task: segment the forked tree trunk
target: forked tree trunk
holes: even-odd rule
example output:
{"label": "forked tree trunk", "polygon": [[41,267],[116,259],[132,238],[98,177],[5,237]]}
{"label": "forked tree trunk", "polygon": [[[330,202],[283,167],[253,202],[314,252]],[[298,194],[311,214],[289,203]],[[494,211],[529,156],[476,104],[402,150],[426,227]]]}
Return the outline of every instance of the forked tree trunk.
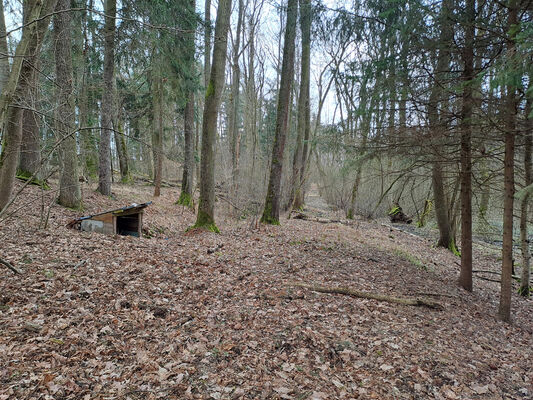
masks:
{"label": "forked tree trunk", "polygon": [[218,112],[225,79],[225,68],[227,52],[227,37],[229,28],[231,11],[231,0],[219,0],[215,30],[215,35],[217,39],[214,43],[213,60],[209,78],[209,83],[206,90],[202,129],[201,158],[201,173],[199,207],[195,226],[218,232],[215,222],[214,210],[215,202],[215,149]]}
{"label": "forked tree trunk", "polygon": [[296,0],[288,0],[286,24],[282,66],[279,89],[277,110],[274,142],[271,163],[269,181],[264,210],[261,218],[261,222],[271,224],[275,224],[279,225],[279,221],[281,205],[281,184],[285,144],[287,135],[290,99],[291,92],[294,75],[295,41],[296,31],[297,9],[298,4]]}
{"label": "forked tree trunk", "polygon": [[23,60],[29,57],[28,49],[35,47],[36,53],[40,51],[42,38],[48,28],[51,13],[55,6],[57,0],[39,1],[33,0],[30,4],[29,21],[37,21],[39,22],[27,25],[17,46],[8,80],[0,96],[0,127],[2,134],[2,150],[0,156],[0,213],[8,205],[13,187],[19,155],[22,132],[21,127],[22,109],[16,105],[25,103],[25,98],[28,89],[22,83],[21,76],[25,73]]}
{"label": "forked tree trunk", "polygon": [[[506,113],[505,130],[504,182],[504,202],[503,225],[502,262],[501,290],[498,316],[502,320],[508,323],[511,319],[512,270],[513,268],[513,221],[514,199],[514,166],[515,144],[515,124],[516,104],[515,87],[511,84],[507,84],[507,96],[505,104]],[[517,11],[516,0],[510,0],[508,7],[508,28],[510,32],[517,23]],[[507,39],[507,58],[512,60],[515,55],[515,44],[514,37],[516,32]]]}
{"label": "forked tree trunk", "polygon": [[111,177],[110,138],[112,130],[113,108],[113,88],[114,72],[115,32],[116,0],[105,0],[104,50],[103,92],[101,107],[101,125],[99,149],[99,181],[98,190],[102,195],[111,196]]}
{"label": "forked tree trunk", "polygon": [[59,204],[72,208],[81,208],[81,195],[77,163],[77,148],[75,130],[74,99],[73,94],[73,78],[71,48],[71,12],[65,12],[70,6],[70,0],[59,0],[57,4],[53,22],[54,26],[54,50],[56,69],[56,95],[58,103],[56,114],[56,130],[61,141],[60,152],[61,166]]}
{"label": "forked tree trunk", "polygon": [[[530,278],[531,256],[531,251],[530,244],[528,240],[528,216],[529,202],[531,195],[527,192],[521,203],[520,228],[521,249],[523,261],[522,266],[521,283],[519,292],[523,297],[528,297],[530,292]],[[533,145],[533,119],[528,117],[532,110],[532,101],[530,97],[527,101],[525,110],[526,128],[524,142],[524,160],[525,182],[525,186],[533,185],[533,163],[532,159]],[[530,88],[533,87],[530,79]]]}
{"label": "forked tree trunk", "polygon": [[465,46],[463,50],[463,60],[464,64],[463,79],[462,109],[461,116],[461,172],[460,176],[461,182],[461,188],[460,192],[461,202],[461,269],[459,279],[459,285],[467,291],[472,291],[472,193],[471,182],[472,174],[471,151],[471,140],[472,132],[471,121],[473,113],[473,99],[474,59],[475,13],[475,0],[466,0],[466,7],[465,36]]}

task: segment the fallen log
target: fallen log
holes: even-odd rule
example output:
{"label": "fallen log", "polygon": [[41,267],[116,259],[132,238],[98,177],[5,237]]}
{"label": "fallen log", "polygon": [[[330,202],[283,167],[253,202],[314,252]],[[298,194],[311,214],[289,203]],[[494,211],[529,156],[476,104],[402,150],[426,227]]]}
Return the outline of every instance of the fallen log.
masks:
{"label": "fallen log", "polygon": [[7,261],[0,258],[0,264],[2,264],[12,271],[17,274],[22,274],[22,271],[13,266],[12,264]]}
{"label": "fallen log", "polygon": [[294,216],[290,217],[293,219],[297,219],[326,224],[333,223],[338,223],[346,225],[350,225],[354,224],[351,221],[338,219],[331,219],[312,216],[309,215],[301,212],[297,212]]}
{"label": "fallen log", "polygon": [[338,294],[346,295],[355,297],[380,301],[404,305],[427,307],[433,309],[442,310],[444,309],[442,305],[433,301],[419,298],[399,298],[386,295],[360,291],[348,288],[338,287],[328,287],[298,282],[290,284],[293,286],[304,288],[321,293]]}

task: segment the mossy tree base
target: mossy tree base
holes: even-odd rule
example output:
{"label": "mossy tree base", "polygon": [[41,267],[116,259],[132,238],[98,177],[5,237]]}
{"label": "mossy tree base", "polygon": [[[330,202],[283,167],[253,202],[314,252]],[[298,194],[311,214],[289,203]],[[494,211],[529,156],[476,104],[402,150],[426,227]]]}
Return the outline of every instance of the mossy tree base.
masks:
{"label": "mossy tree base", "polygon": [[454,239],[452,239],[449,244],[448,247],[449,250],[455,255],[459,257],[461,257],[461,253],[458,249],[457,247]]}
{"label": "mossy tree base", "polygon": [[184,206],[190,208],[194,208],[194,202],[193,197],[189,194],[185,192],[182,191],[179,198],[176,203],[176,204]]}
{"label": "mossy tree base", "polygon": [[354,213],[352,209],[349,209],[346,216],[347,219],[352,220],[354,219]]}
{"label": "mossy tree base", "polygon": [[279,220],[269,215],[263,214],[260,221],[261,223],[273,225],[280,225],[280,224]]}
{"label": "mossy tree base", "polygon": [[215,233],[220,233],[219,229],[216,225],[214,219],[206,213],[201,210],[199,210],[197,220],[195,224],[187,229],[187,231],[189,231],[195,229],[201,229],[209,231]]}
{"label": "mossy tree base", "polygon": [[261,223],[273,225],[280,225],[279,219],[274,216],[273,213],[273,208],[271,202],[267,201],[264,211],[260,220]]}

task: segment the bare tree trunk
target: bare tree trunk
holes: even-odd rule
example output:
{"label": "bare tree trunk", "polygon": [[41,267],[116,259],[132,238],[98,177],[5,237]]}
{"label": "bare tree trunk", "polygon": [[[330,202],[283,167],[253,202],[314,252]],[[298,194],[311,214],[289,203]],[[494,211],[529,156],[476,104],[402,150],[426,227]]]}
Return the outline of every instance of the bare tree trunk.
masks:
{"label": "bare tree trunk", "polygon": [[[521,283],[519,292],[523,297],[528,297],[530,293],[530,281],[531,253],[530,244],[528,240],[528,217],[529,201],[531,197],[527,192],[521,203],[520,228],[521,249],[523,261],[522,266]],[[532,101],[530,97],[527,101],[525,110],[526,130],[524,140],[524,160],[525,182],[525,186],[533,185],[533,163],[532,159],[533,147],[533,119],[528,116],[532,110]],[[530,79],[530,88],[533,86]]]}
{"label": "bare tree trunk", "polygon": [[104,50],[103,92],[101,108],[101,125],[99,151],[99,183],[98,190],[101,194],[111,196],[111,174],[112,176],[110,153],[110,137],[112,129],[113,109],[113,84],[114,76],[115,32],[116,0],[105,0]]}
{"label": "bare tree trunk", "polygon": [[260,222],[279,225],[281,197],[281,184],[284,154],[287,131],[290,101],[290,97],[294,74],[295,41],[296,31],[297,10],[298,6],[297,0],[288,0],[284,47],[278,99],[274,142],[272,154],[269,182],[263,215]]}
{"label": "bare tree trunk", "polygon": [[194,169],[194,131],[195,107],[194,84],[196,83],[194,78],[195,68],[195,39],[196,25],[194,16],[195,10],[195,0],[191,0],[187,11],[190,15],[189,20],[191,24],[185,27],[190,32],[186,37],[186,54],[184,54],[184,60],[186,64],[187,82],[185,86],[187,90],[185,94],[186,98],[186,103],[184,111],[184,139],[185,143],[184,154],[184,161],[181,190],[180,196],[177,203],[189,207],[194,207],[193,194],[194,187],[193,183]]}
{"label": "bare tree trunk", "polygon": [[[516,105],[515,87],[511,84],[507,84],[507,96],[505,106],[506,111],[505,132],[504,180],[504,204],[503,227],[502,262],[501,289],[498,317],[505,322],[510,322],[511,318],[511,304],[512,282],[513,258],[513,221],[514,199],[514,166],[515,144],[515,123]],[[517,11],[516,0],[510,0],[508,4],[508,29],[511,30],[517,23]],[[515,55],[515,44],[514,37],[516,32],[507,39],[507,58],[510,59]]]}
{"label": "bare tree trunk", "polygon": [[[445,129],[447,122],[444,117],[439,115],[439,107],[442,108],[441,103],[445,102],[442,86],[445,79],[445,72],[449,69],[451,40],[453,36],[453,26],[450,17],[452,12],[453,2],[450,0],[444,0],[441,11],[440,20],[441,31],[438,43],[440,47],[438,51],[435,78],[437,81],[433,85],[429,100],[428,113],[429,126],[431,135],[435,138],[439,140]],[[445,179],[443,171],[443,160],[440,154],[440,147],[437,141],[433,146],[435,159],[432,164],[432,178],[433,194],[435,206],[436,219],[439,231],[439,235],[438,246],[447,248],[455,252],[456,250],[454,226],[450,220],[450,210],[449,200],[445,190]]]}
{"label": "bare tree trunk", "polygon": [[[6,29],[5,19],[4,12],[3,1],[0,1],[0,94],[2,93],[3,89],[6,85],[9,77],[10,69],[8,54],[8,49]],[[1,135],[0,138],[1,141]]]}
{"label": "bare tree trunk", "polygon": [[81,195],[78,172],[77,159],[77,148],[75,130],[72,59],[71,52],[71,12],[64,12],[70,8],[70,0],[58,0],[53,22],[54,28],[54,50],[56,69],[56,83],[58,87],[56,94],[58,103],[56,114],[56,130],[62,141],[60,148],[61,167],[59,203],[64,206],[77,209],[81,207]]}
{"label": "bare tree trunk", "polygon": [[131,178],[129,168],[129,161],[128,150],[124,134],[124,129],[122,121],[122,107],[120,101],[120,97],[117,89],[116,80],[114,80],[114,104],[113,111],[114,109],[113,124],[113,134],[119,162],[119,166],[121,177],[121,183],[127,183],[131,182]]}
{"label": "bare tree trunk", "polygon": [[304,180],[304,172],[308,149],[308,143],[310,132],[310,55],[311,33],[311,4],[310,0],[300,0],[300,23],[302,38],[301,71],[300,76],[300,86],[298,104],[298,118],[296,148],[294,155],[292,168],[291,191],[291,201],[292,209],[297,210],[302,208],[304,204],[304,192],[303,188]]}
{"label": "bare tree trunk", "polygon": [[229,28],[231,11],[231,0],[219,0],[215,30],[216,41],[214,43],[213,60],[206,92],[202,128],[200,197],[197,218],[194,227],[199,227],[218,232],[215,222],[214,210],[215,202],[215,173],[214,169],[215,159],[215,149],[218,113],[225,77],[225,68],[227,52],[227,37]]}
{"label": "bare tree trunk", "polygon": [[24,104],[27,93],[27,89],[22,82],[21,76],[26,73],[27,64],[22,62],[30,56],[29,51],[33,46],[36,52],[40,52],[41,41],[48,27],[51,13],[55,6],[57,0],[40,1],[32,0],[29,7],[29,21],[38,21],[37,23],[29,24],[22,34],[21,40],[17,46],[9,78],[0,96],[0,128],[2,132],[2,150],[0,156],[0,201],[0,213],[8,203],[13,189],[15,176],[19,155],[22,132],[21,127],[22,109],[18,106]]}
{"label": "bare tree trunk", "polygon": [[[98,151],[96,147],[95,130],[89,128],[89,98],[90,94],[89,89],[89,81],[90,77],[89,62],[90,41],[88,36],[89,30],[89,26],[91,26],[90,15],[87,11],[83,11],[81,32],[83,39],[83,55],[80,67],[80,94],[78,98],[79,120],[80,136],[81,164],[81,171],[85,177],[94,176],[96,173],[98,162],[97,157]],[[93,0],[90,0],[87,6],[90,11],[93,7]]]}
{"label": "bare tree trunk", "polygon": [[205,13],[205,17],[204,24],[205,22],[204,31],[204,82],[206,89],[208,86],[210,77],[211,65],[211,31],[212,33],[211,24],[211,0],[205,0],[205,7],[204,11]]}
{"label": "bare tree trunk", "polygon": [[232,52],[232,79],[230,101],[230,108],[228,122],[228,134],[230,141],[230,152],[232,160],[232,182],[231,193],[235,197],[238,189],[238,173],[240,146],[240,142],[239,121],[238,114],[240,98],[240,80],[241,72],[239,62],[241,52],[240,48],[242,28],[244,15],[244,4],[243,0],[239,0],[237,27]]}
{"label": "bare tree trunk", "polygon": [[[24,60],[24,64],[28,64],[22,69],[23,73],[21,75],[22,83],[27,89],[25,109],[23,110],[22,121],[22,137],[18,169],[18,174],[26,177],[30,177],[35,174],[38,179],[41,163],[39,121],[38,115],[34,110],[37,105],[39,92],[38,87],[38,76],[36,72],[39,64],[39,55],[36,50],[37,41],[28,49],[29,57]],[[26,0],[23,6],[23,19],[24,23],[28,23],[29,12],[32,11],[27,7],[32,6],[30,2]],[[42,42],[42,38],[38,41]]]}
{"label": "bare tree trunk", "polygon": [[461,188],[460,192],[461,202],[461,269],[459,279],[459,285],[467,291],[472,291],[472,188],[471,138],[472,134],[471,121],[473,114],[473,89],[472,82],[475,76],[474,67],[475,5],[475,0],[467,0],[466,5],[465,38],[465,46],[463,50],[463,60],[464,64],[463,79],[462,109],[461,116],[461,172],[460,176],[461,182]]}
{"label": "bare tree trunk", "polygon": [[152,91],[153,105],[152,144],[154,164],[154,196],[156,197],[160,196],[162,178],[163,156],[163,96],[162,77],[159,70],[157,76],[153,76]]}

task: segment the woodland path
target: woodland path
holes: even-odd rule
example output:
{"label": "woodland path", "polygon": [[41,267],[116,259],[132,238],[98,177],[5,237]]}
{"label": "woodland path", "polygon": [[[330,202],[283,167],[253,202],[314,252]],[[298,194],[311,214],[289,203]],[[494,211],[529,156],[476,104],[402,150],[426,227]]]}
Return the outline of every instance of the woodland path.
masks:
{"label": "woodland path", "polygon": [[[64,226],[76,213],[53,206],[48,230],[35,230],[40,213],[28,213],[0,223],[1,256],[26,271],[21,277],[0,268],[0,399],[46,398],[83,399],[427,399],[528,399],[533,393],[531,302],[513,296],[514,325],[507,325],[495,320],[499,284],[476,280],[474,294],[465,293],[455,285],[458,273],[455,256],[444,250],[433,248],[430,241],[387,228],[375,223],[356,220],[353,225],[323,224],[299,220],[283,220],[280,227],[261,226],[252,230],[246,221],[236,225],[223,215],[218,215],[221,234],[185,230],[194,220],[194,214],[175,206],[176,190],[166,189],[146,212],[146,225],[155,236],[150,239],[108,236],[68,230]],[[428,296],[445,306],[442,311],[315,292],[293,286],[294,282],[346,287],[401,297]],[[116,185],[117,200],[110,200],[85,189],[86,213],[150,199],[151,188],[134,188]],[[476,263],[484,268],[497,266],[495,258],[476,249]],[[41,201],[38,190],[26,195],[20,205],[27,210],[36,209],[22,203]]]}

